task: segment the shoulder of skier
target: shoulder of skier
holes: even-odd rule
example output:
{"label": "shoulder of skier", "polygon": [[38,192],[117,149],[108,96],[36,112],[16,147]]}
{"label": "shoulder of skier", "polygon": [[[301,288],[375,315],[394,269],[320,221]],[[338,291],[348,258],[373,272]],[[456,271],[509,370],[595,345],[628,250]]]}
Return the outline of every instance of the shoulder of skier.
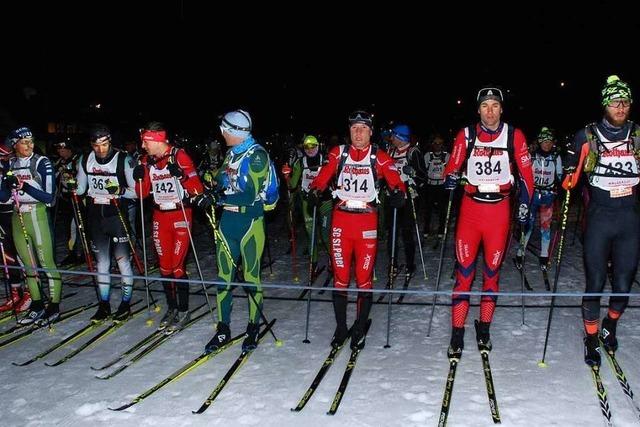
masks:
{"label": "shoulder of skier", "polygon": [[376,155],[376,162],[377,176],[379,177],[383,176],[389,188],[393,189],[397,188],[406,193],[406,187],[402,180],[393,160],[384,150],[378,148]]}
{"label": "shoulder of skier", "polygon": [[465,133],[465,128],[461,128],[458,132],[455,138],[451,154],[449,160],[446,165],[444,174],[447,175],[459,172],[464,163],[466,159],[467,145],[467,137]]}

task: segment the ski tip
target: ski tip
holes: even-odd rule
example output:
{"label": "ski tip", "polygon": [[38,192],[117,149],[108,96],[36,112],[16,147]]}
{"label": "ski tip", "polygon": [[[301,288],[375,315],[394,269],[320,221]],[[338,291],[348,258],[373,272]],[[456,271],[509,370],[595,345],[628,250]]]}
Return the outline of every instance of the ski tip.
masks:
{"label": "ski tip", "polygon": [[109,410],[114,411],[122,411],[132,406],[135,403],[129,403],[122,406],[115,408],[108,407]]}
{"label": "ski tip", "polygon": [[106,377],[95,375],[94,378],[101,380],[106,380],[110,378],[108,376]]}
{"label": "ski tip", "polygon": [[537,363],[538,367],[542,368],[546,368],[549,366],[543,361],[541,361]]}
{"label": "ski tip", "polygon": [[59,361],[57,362],[56,362],[52,364],[48,363],[49,362],[44,362],[44,365],[50,367],[54,367],[59,365],[63,362]]}

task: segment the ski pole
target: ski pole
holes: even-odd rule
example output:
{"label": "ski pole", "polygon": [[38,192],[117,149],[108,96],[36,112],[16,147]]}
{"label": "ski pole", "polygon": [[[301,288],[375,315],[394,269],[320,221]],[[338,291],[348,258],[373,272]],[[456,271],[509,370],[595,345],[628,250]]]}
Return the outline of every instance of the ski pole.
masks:
{"label": "ski pole", "polygon": [[[452,205],[454,197],[455,189],[451,189],[450,192],[447,207],[445,220],[444,227],[443,239],[442,239],[436,279],[435,292],[437,293],[439,289],[444,254],[448,232],[449,227],[449,223]],[[431,336],[430,335],[437,299],[437,294],[434,294],[433,299],[431,312],[428,326],[427,337]]]}
{"label": "ski pole", "polygon": [[[149,317],[151,316],[150,297],[150,291],[148,277],[147,255],[146,246],[145,221],[144,208],[144,200],[142,196],[142,179],[139,179],[138,181],[140,188],[140,210],[141,222],[142,244],[143,258],[145,290],[146,290],[147,310]],[[155,311],[159,311],[159,307],[154,298],[153,303]],[[150,326],[154,321],[148,318],[147,323]]]}
{"label": "ski pole", "polygon": [[569,187],[566,192],[565,198],[562,211],[562,217],[560,239],[558,246],[558,254],[556,260],[556,268],[552,293],[551,303],[548,318],[544,345],[542,359],[537,365],[541,367],[547,367],[545,360],[549,336],[555,301],[555,295],[557,291],[560,269],[562,260],[562,256],[569,206],[570,198],[571,182],[569,182]]}
{"label": "ski pole", "polygon": [[[222,249],[230,260],[233,268],[238,269],[238,267],[233,257],[230,249],[227,245],[219,229],[215,215],[214,207],[211,208],[212,213],[205,212],[212,227],[216,241],[216,244],[220,244]],[[253,294],[247,290],[245,286],[242,286],[243,290],[247,293],[248,297],[251,298],[260,314],[261,318],[268,324],[269,322],[260,306],[257,302]],[[283,342],[282,340],[278,339],[272,329],[271,327],[269,331],[278,347],[282,346]]]}
{"label": "ski pole", "polygon": [[[315,246],[316,220],[317,208],[316,204],[313,207],[312,221],[313,219],[311,237],[310,242],[309,257],[308,286],[311,287],[313,283],[313,253]],[[305,334],[305,338],[302,343],[310,343],[308,336],[309,324],[310,316],[311,294],[311,290],[308,290],[307,295],[307,306],[306,315]]]}
{"label": "ski pole", "polygon": [[[179,203],[182,212],[185,223],[188,236],[193,253],[198,274],[203,290],[205,297],[206,302],[210,313],[212,317],[213,322],[216,323],[216,318],[213,312],[213,308],[209,299],[204,282],[203,276],[199,262],[197,253],[190,228],[190,224],[187,219],[186,212],[184,207],[184,203],[180,202]],[[179,184],[177,179],[174,175],[173,179],[176,190],[182,188]],[[186,193],[186,190],[182,189],[182,191]]]}
{"label": "ski pole", "polygon": [[[389,270],[389,290],[393,289],[393,284],[395,277],[395,261],[396,239],[397,212],[397,208],[393,207],[392,235],[391,260]],[[386,345],[385,343],[384,348],[390,348],[389,339],[390,341],[390,328],[391,316],[392,294],[389,294],[387,316]]]}
{"label": "ski pole", "polygon": [[[22,213],[20,207],[19,197],[16,189],[15,188],[11,190],[16,209],[16,212],[18,216],[21,229],[25,240],[26,246],[27,251],[29,255],[32,273],[35,277],[36,282],[41,295],[41,300],[44,296],[44,293],[40,279],[39,273],[36,271],[37,265],[31,248],[30,239],[27,232],[26,227],[25,221]],[[51,331],[51,324],[47,316],[47,326]],[[10,170],[7,175],[11,174]]]}
{"label": "ski pole", "polygon": [[522,261],[522,265],[520,270],[521,280],[521,294],[522,316],[522,325],[525,325],[525,271],[524,273],[525,265],[525,260],[526,252],[525,248],[526,244],[526,238],[525,225],[521,224],[520,248],[523,248]]}
{"label": "ski pole", "polygon": [[[265,239],[265,245],[266,249],[267,257],[269,261],[269,264],[268,264],[270,272],[270,276],[273,276],[273,270],[272,268],[273,262],[270,249],[269,239]],[[267,234],[267,223],[266,218],[264,222],[265,230],[265,237]]]}
{"label": "ski pole", "polygon": [[416,213],[415,204],[409,192],[409,201],[411,205],[414,224],[416,232],[416,235],[420,252],[420,256],[424,277],[425,284],[427,280],[427,275],[425,265],[422,245],[421,238],[417,221],[417,217]]}
{"label": "ski pole", "polygon": [[287,194],[288,198],[288,212],[290,232],[291,249],[292,259],[292,265],[293,281],[296,282],[300,281],[297,275],[296,250],[296,235],[293,212],[294,202],[292,197],[292,193],[289,187],[289,182],[290,178],[287,176],[285,176]]}

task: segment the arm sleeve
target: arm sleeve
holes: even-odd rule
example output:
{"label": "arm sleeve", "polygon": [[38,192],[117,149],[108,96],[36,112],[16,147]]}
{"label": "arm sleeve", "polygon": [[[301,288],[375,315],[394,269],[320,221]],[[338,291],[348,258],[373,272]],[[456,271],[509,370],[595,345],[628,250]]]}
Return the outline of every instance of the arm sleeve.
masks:
{"label": "arm sleeve", "polygon": [[336,146],[331,149],[328,156],[328,161],[326,165],[322,166],[318,175],[313,181],[310,185],[310,188],[315,190],[324,191],[327,187],[330,181],[334,176],[336,174],[341,154],[341,146]]}
{"label": "arm sleeve", "polygon": [[[124,172],[126,180],[126,187],[121,197],[128,199],[136,199],[137,195],[135,189],[136,183],[133,177],[133,167],[132,165],[134,161],[132,157],[127,154],[124,163]],[[125,155],[123,152],[117,155]]]}
{"label": "arm sleeve", "polygon": [[151,188],[151,184],[147,159],[148,158],[144,157],[140,159],[140,163],[144,168],[144,176],[140,183],[136,182],[134,187],[138,198],[145,198],[149,196]]}
{"label": "arm sleeve", "polygon": [[78,162],[78,172],[76,177],[77,183],[77,188],[76,193],[79,195],[83,195],[87,191],[88,179],[83,166],[85,158],[81,157]]}
{"label": "arm sleeve", "polygon": [[467,144],[464,129],[461,129],[458,133],[455,139],[452,151],[445,167],[444,175],[447,176],[447,175],[459,173],[462,166],[466,158]]}
{"label": "arm sleeve", "polygon": [[376,161],[376,165],[378,176],[379,177],[383,176],[388,186],[392,190],[397,188],[406,194],[406,188],[405,184],[401,179],[394,162],[387,153],[378,149]]}
{"label": "arm sleeve", "polygon": [[43,190],[38,189],[26,183],[23,186],[23,190],[29,195],[40,202],[50,205],[54,201],[55,193],[54,176],[53,167],[49,159],[44,156],[38,163],[37,172],[41,179]]}
{"label": "arm sleeve", "polygon": [[190,196],[203,193],[204,190],[203,185],[199,177],[192,160],[182,148],[176,153],[176,161],[180,167],[184,172],[184,177],[181,181],[182,186],[188,194]]}
{"label": "arm sleeve", "polygon": [[534,183],[531,158],[524,134],[519,129],[515,129],[514,136],[514,160],[518,169],[519,187],[519,197],[520,203],[525,203],[528,205],[532,202]]}
{"label": "arm sleeve", "polygon": [[415,180],[417,185],[420,187],[426,183],[427,179],[427,173],[424,158],[418,148],[414,147],[411,152],[411,155],[409,159],[409,164],[413,167],[416,172]]}
{"label": "arm sleeve", "polygon": [[302,173],[302,159],[299,158],[294,161],[294,163],[292,166],[292,172],[291,176],[289,180],[289,189],[292,190],[298,187]]}

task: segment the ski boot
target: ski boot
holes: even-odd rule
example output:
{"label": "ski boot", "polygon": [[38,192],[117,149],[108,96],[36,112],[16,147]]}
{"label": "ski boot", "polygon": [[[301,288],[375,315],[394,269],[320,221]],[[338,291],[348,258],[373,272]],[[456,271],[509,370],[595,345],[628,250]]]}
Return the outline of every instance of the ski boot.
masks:
{"label": "ski boot", "polygon": [[32,299],[30,294],[29,291],[25,291],[22,297],[18,303],[16,307],[16,311],[19,313],[23,312],[29,309],[32,303]]}
{"label": "ski boot", "polygon": [[361,350],[365,347],[366,341],[365,329],[363,323],[357,320],[352,327],[351,332],[351,338],[350,347],[352,351]]}
{"label": "ski boot", "polygon": [[168,327],[166,332],[169,334],[176,332],[184,328],[191,318],[189,311],[178,311],[172,322]]}
{"label": "ski boot", "polygon": [[130,302],[121,301],[121,302],[116,312],[113,316],[113,320],[117,322],[122,322],[129,318],[131,314],[130,306]]}
{"label": "ski boot", "polygon": [[349,335],[349,332],[346,325],[338,325],[335,331],[331,342],[331,346],[336,349],[342,346]]}
{"label": "ski boot", "polygon": [[517,269],[520,270],[523,268],[523,260],[524,258],[522,254],[516,254],[515,258],[514,258],[516,266]]}
{"label": "ski boot", "polygon": [[110,303],[107,301],[100,301],[99,306],[97,311],[90,319],[92,323],[100,323],[108,319],[111,315]]}
{"label": "ski boot", "polygon": [[69,252],[67,256],[58,264],[61,266],[73,266],[78,265],[80,261],[78,256],[73,252]]}
{"label": "ski boot", "polygon": [[584,339],[584,357],[585,363],[591,367],[599,367],[601,364],[601,358],[599,341],[598,334],[589,334]]}
{"label": "ski boot", "polygon": [[602,325],[600,333],[600,339],[602,342],[604,349],[609,353],[615,353],[618,347],[618,342],[616,336],[617,320],[610,319],[607,315],[602,321]]}
{"label": "ski boot", "polygon": [[413,264],[407,264],[405,268],[405,281],[409,281],[413,276],[415,273],[416,269],[416,265],[412,263]]}
{"label": "ski boot", "polygon": [[258,323],[248,323],[246,331],[246,337],[242,345],[242,351],[244,352],[253,350],[257,348],[258,344],[258,339],[259,331],[260,327]]}
{"label": "ski boot", "polygon": [[476,331],[476,339],[478,344],[478,348],[480,352],[490,352],[492,349],[492,344],[490,340],[490,334],[489,330],[491,323],[487,322],[483,322],[476,320],[474,324]]}
{"label": "ski boot", "polygon": [[230,329],[227,324],[222,322],[218,322],[216,332],[210,341],[206,344],[205,349],[205,353],[210,353],[218,350],[229,342],[231,338]]}
{"label": "ski boot", "polygon": [[168,308],[161,320],[157,329],[159,331],[161,331],[165,329],[170,325],[171,325],[178,311],[177,308]]}
{"label": "ski boot", "polygon": [[541,257],[543,256],[539,257],[539,261],[540,269],[543,271],[547,271],[548,269],[549,257]]}
{"label": "ski boot", "polygon": [[43,303],[40,299],[37,301],[33,301],[29,310],[24,317],[17,322],[21,325],[29,325],[34,323],[43,318],[45,311]]}
{"label": "ski boot", "polygon": [[451,360],[455,359],[458,360],[461,358],[461,355],[464,348],[464,339],[465,327],[453,327],[451,337],[450,344],[447,351],[447,357]]}
{"label": "ski boot", "polygon": [[36,323],[40,326],[45,326],[56,321],[60,316],[59,303],[54,303],[50,302],[47,306],[43,315],[41,319],[37,320]]}
{"label": "ski boot", "polygon": [[0,312],[4,312],[13,310],[15,305],[16,307],[20,301],[21,298],[20,298],[18,290],[16,288],[12,288],[10,297],[8,298],[4,304],[0,305]]}

